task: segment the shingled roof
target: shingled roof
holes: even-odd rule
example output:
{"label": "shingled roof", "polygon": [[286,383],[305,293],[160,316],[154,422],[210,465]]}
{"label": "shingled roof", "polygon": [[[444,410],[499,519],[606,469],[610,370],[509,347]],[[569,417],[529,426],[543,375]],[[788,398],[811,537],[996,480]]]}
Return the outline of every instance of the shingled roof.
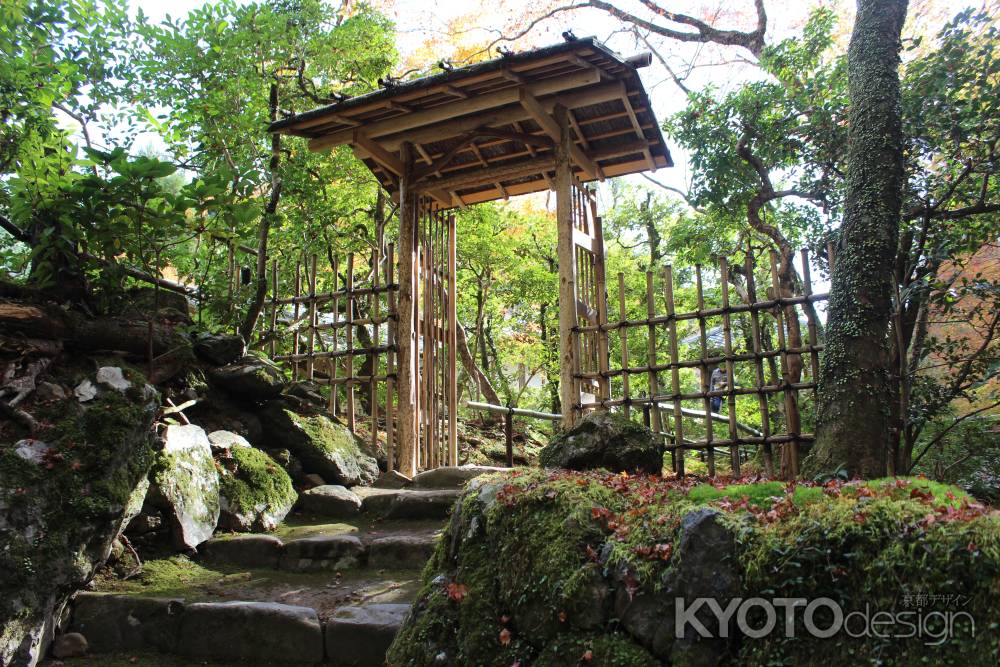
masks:
{"label": "shingled roof", "polygon": [[514,54],[398,84],[277,121],[268,130],[308,138],[310,150],[319,151],[349,144],[391,194],[397,194],[404,166],[401,150],[405,141],[413,146],[413,185],[448,207],[500,199],[553,187],[554,149],[559,129],[550,114],[557,103],[567,108],[575,142],[571,152],[574,172],[584,182],[674,165],[636,70],[651,63],[649,53],[624,59],[594,38],[581,38],[539,49]]}

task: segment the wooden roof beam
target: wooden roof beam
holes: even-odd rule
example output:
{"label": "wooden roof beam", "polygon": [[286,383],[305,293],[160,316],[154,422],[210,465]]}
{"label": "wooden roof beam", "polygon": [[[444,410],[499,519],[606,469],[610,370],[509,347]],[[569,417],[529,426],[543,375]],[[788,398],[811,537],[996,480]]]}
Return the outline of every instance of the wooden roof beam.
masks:
{"label": "wooden roof beam", "polygon": [[[403,132],[453,119],[460,116],[486,111],[509,104],[518,102],[520,89],[512,87],[497,91],[474,96],[467,99],[430,108],[368,124],[364,129],[368,137],[373,138]],[[528,85],[525,89],[534,96],[543,96],[598,83],[601,77],[594,71],[584,71],[576,74],[545,80]],[[349,131],[340,131],[311,140],[308,147],[313,151],[326,150],[352,141],[353,133]]]}
{"label": "wooden roof beam", "polygon": [[[403,142],[429,143],[452,138],[484,126],[496,126],[532,119],[531,115],[515,99],[513,105],[492,110],[479,115],[473,115],[421,127],[408,132],[395,133],[380,139],[380,143],[389,150],[398,150]],[[539,101],[548,114],[557,102],[570,109],[612,101],[619,98],[621,88],[614,82],[540,98]],[[314,149],[314,144],[310,141],[310,149]]]}
{"label": "wooden roof beam", "polygon": [[397,177],[402,177],[405,171],[403,163],[397,156],[385,149],[370,138],[360,130],[355,130],[353,143],[369,155],[372,159]]}
{"label": "wooden roof beam", "polygon": [[[627,87],[624,81],[620,83],[622,90],[622,101],[626,112],[638,138],[645,139],[645,135],[636,113],[629,99]],[[644,156],[651,171],[655,172],[657,168],[650,151],[647,146],[643,151]]]}
{"label": "wooden roof beam", "polygon": [[[536,98],[526,87],[521,87],[520,92],[520,103],[531,116],[554,142],[558,142],[560,137],[560,129],[557,123],[545,110]],[[604,176],[600,169],[584,152],[581,148],[574,143],[570,143],[570,153],[573,161],[585,171],[590,177],[604,180]]]}

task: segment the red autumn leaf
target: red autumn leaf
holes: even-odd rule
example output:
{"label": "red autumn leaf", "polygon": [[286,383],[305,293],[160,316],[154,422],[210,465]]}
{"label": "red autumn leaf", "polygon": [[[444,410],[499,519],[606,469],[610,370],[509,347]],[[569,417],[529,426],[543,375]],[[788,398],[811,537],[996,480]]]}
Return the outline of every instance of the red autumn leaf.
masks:
{"label": "red autumn leaf", "polygon": [[447,586],[447,594],[449,599],[456,602],[462,602],[464,598],[468,595],[469,590],[467,585],[455,582],[450,582]]}
{"label": "red autumn leaf", "polygon": [[512,637],[511,633],[508,629],[504,628],[499,634],[499,641],[501,645],[505,646],[509,645]]}
{"label": "red autumn leaf", "polygon": [[597,562],[599,559],[599,553],[588,544],[586,547],[586,553],[588,557],[592,562]]}
{"label": "red autumn leaf", "polygon": [[506,625],[511,619],[512,618],[508,615],[502,615],[499,620],[501,624]]}
{"label": "red autumn leaf", "polygon": [[863,486],[858,489],[857,495],[860,497],[874,497],[875,495],[874,491],[869,487]]}
{"label": "red autumn leaf", "polygon": [[131,656],[127,661],[131,664],[136,664],[139,662],[139,658],[136,656]]}
{"label": "red autumn leaf", "polygon": [[911,489],[910,498],[919,500],[922,502],[929,502],[933,500],[933,494],[928,491],[924,491],[918,488]]}
{"label": "red autumn leaf", "polygon": [[588,649],[581,655],[580,661],[588,663],[593,660],[593,654],[592,650]]}
{"label": "red autumn leaf", "polygon": [[561,609],[558,613],[558,619],[560,623],[565,623],[567,620],[567,615],[565,611]]}
{"label": "red autumn leaf", "polygon": [[971,553],[976,553],[974,552],[978,551],[978,546],[973,542],[969,542],[967,546],[967,551]]}
{"label": "red autumn leaf", "polygon": [[853,519],[855,523],[862,524],[866,523],[867,518],[865,514],[859,512],[854,515]]}
{"label": "red autumn leaf", "polygon": [[654,551],[658,558],[665,561],[671,558],[673,546],[669,543],[661,543],[654,546]]}

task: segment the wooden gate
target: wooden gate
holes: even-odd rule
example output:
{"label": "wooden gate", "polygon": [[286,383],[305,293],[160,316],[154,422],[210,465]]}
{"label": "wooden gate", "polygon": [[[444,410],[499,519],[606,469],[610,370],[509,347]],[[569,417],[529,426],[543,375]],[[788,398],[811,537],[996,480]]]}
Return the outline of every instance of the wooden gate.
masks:
{"label": "wooden gate", "polygon": [[607,334],[599,328],[607,323],[607,298],[605,284],[605,259],[602,222],[597,213],[596,194],[588,188],[575,183],[572,189],[573,255],[575,261],[577,325],[589,328],[576,336],[575,396],[579,396],[581,403],[597,403],[609,399]]}
{"label": "wooden gate", "polygon": [[414,399],[417,421],[416,469],[430,469],[445,465],[458,466],[456,348],[457,333],[456,302],[456,228],[454,215],[441,210],[431,199],[421,198],[417,229],[414,293],[414,330],[417,334],[417,362],[414,371],[417,390]]}

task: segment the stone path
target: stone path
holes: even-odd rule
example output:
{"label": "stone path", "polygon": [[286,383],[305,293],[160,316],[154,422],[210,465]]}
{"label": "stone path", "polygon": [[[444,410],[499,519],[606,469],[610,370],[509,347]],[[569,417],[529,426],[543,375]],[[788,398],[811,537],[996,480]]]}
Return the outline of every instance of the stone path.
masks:
{"label": "stone path", "polygon": [[296,516],[274,534],[253,534],[216,537],[199,546],[198,562],[220,574],[218,580],[196,586],[182,595],[155,598],[143,593],[84,592],[74,602],[69,631],[85,635],[93,655],[153,651],[184,657],[252,664],[342,665],[360,667],[383,665],[385,653],[418,591],[420,572],[433,551],[441,529],[466,481],[492,468],[463,467],[440,469],[419,474],[406,489],[353,489],[361,499],[360,514],[343,518],[343,508],[333,510],[333,517],[316,514],[324,508],[311,503],[311,514]]}

